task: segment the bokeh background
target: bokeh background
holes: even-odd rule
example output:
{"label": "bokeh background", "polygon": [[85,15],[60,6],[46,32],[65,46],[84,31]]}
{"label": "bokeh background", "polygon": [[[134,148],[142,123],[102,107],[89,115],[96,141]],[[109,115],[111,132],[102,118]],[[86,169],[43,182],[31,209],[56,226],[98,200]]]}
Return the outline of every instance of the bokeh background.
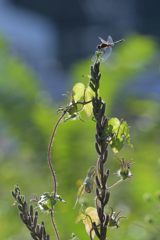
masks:
{"label": "bokeh background", "polygon": [[[74,0],[66,1],[36,0],[32,1],[22,0],[0,0],[0,197],[0,238],[8,240],[30,239],[29,234],[19,219],[10,192],[17,183],[28,200],[34,196],[51,190],[51,179],[47,164],[47,147],[52,128],[58,117],[56,112],[58,107],[67,103],[68,99],[61,95],[71,90],[71,86],[77,82],[87,82],[87,76],[90,72],[91,58],[98,43],[98,36],[105,38],[110,34],[115,41],[121,38],[126,38],[125,43],[116,47],[108,61],[102,65],[102,95],[107,104],[107,112],[109,116],[116,116],[126,119],[131,127],[133,149],[126,148],[117,156],[126,158],[134,162],[132,179],[114,190],[109,205],[128,218],[123,220],[119,229],[111,229],[109,233],[110,239],[147,240],[159,240],[160,224],[159,210],[160,152],[159,148],[160,140],[160,109],[159,105],[160,95],[160,52],[159,48],[160,30],[159,26],[160,20],[160,2],[155,0],[133,0],[129,1],[101,0]],[[88,239],[82,223],[76,224],[78,210],[73,210],[78,184],[85,176],[88,168],[93,164],[96,158],[96,153],[94,149],[94,121],[70,121],[61,125],[58,131],[54,148],[54,165],[56,169],[58,178],[58,190],[67,203],[57,205],[56,216],[62,239],[69,239],[73,231],[81,239]],[[114,173],[118,166],[118,160],[110,153],[109,163],[113,162],[111,167]],[[46,220],[48,231],[52,232],[47,215],[42,213],[40,218]]]}

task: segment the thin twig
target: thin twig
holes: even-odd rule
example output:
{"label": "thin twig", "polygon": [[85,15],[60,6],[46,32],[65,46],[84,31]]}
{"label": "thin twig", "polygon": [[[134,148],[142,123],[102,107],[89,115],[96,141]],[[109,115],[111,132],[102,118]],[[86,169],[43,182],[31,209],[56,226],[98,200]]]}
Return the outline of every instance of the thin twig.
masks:
{"label": "thin twig", "polygon": [[60,238],[56,224],[54,219],[53,212],[54,211],[50,211],[51,220],[52,224],[56,237],[57,240],[60,240]]}
{"label": "thin twig", "polygon": [[92,102],[92,100],[88,100],[90,101],[86,101],[80,102],[82,101],[77,101],[76,104],[79,104],[84,105],[88,104]]}
{"label": "thin twig", "polygon": [[66,109],[65,111],[63,111],[62,115],[61,115],[53,129],[53,130],[50,140],[48,147],[48,162],[49,168],[51,172],[51,174],[53,178],[53,196],[55,197],[57,193],[57,185],[56,174],[52,164],[52,151],[51,153],[52,146],[54,139],[56,131],[58,127],[58,126],[65,115],[67,111]]}
{"label": "thin twig", "polygon": [[[51,173],[51,174],[53,178],[53,194],[55,198],[57,191],[57,183],[55,170],[54,170],[52,162],[52,151],[51,153],[52,146],[56,132],[57,129],[61,121],[65,115],[69,110],[71,107],[71,105],[67,107],[62,113],[56,124],[53,129],[51,137],[49,142],[48,149],[48,163]],[[85,101],[83,102],[79,101],[75,104],[80,104],[84,105],[92,102],[92,100],[88,100],[90,101]]]}
{"label": "thin twig", "polygon": [[120,183],[124,181],[125,180],[121,179],[119,180],[110,186],[109,189],[110,189],[120,184]]}

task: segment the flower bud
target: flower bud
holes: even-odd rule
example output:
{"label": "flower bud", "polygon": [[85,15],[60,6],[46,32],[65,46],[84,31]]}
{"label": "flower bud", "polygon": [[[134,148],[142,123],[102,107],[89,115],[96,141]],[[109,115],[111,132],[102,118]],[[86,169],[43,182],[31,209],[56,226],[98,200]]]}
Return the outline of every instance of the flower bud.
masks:
{"label": "flower bud", "polygon": [[123,159],[120,161],[121,165],[120,163],[120,168],[117,172],[117,175],[123,179],[124,180],[131,177],[132,175],[131,171],[130,170],[130,162],[128,162]]}

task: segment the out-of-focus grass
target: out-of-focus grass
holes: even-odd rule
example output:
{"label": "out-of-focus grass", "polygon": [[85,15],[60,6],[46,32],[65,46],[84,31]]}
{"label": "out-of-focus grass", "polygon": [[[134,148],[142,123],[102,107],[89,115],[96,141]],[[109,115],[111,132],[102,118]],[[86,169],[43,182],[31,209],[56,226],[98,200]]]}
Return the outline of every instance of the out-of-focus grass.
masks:
{"label": "out-of-focus grass", "polygon": [[[36,78],[26,66],[18,59],[10,55],[5,42],[0,41],[0,95],[0,127],[1,133],[0,140],[1,144],[0,159],[1,166],[0,171],[1,195],[0,206],[0,220],[1,224],[0,238],[3,239],[25,239],[29,238],[26,230],[20,221],[16,210],[12,205],[11,191],[15,183],[18,184],[26,195],[28,199],[35,194],[39,195],[44,192],[52,190],[51,179],[47,164],[47,147],[48,141],[53,125],[57,119],[55,107],[47,93],[43,90]],[[158,163],[159,154],[158,139],[159,119],[158,108],[154,107],[156,103],[147,100],[143,105],[136,97],[127,101],[126,111],[132,127],[133,136],[134,150],[126,149],[119,155],[133,159],[133,177],[130,182],[126,182],[114,191],[110,202],[110,206],[115,206],[118,211],[122,208],[122,215],[128,214],[128,219],[123,221],[119,230],[111,230],[110,233],[113,239],[126,238],[130,240],[135,239],[139,239],[140,234],[131,224],[143,218],[147,210],[147,205],[143,203],[142,197],[145,192],[152,192],[157,190],[159,186]],[[80,239],[87,238],[82,224],[75,224],[77,212],[73,207],[76,198],[77,186],[78,180],[85,177],[87,170],[96,160],[96,153],[94,149],[94,121],[68,121],[61,125],[58,130],[54,147],[54,154],[53,162],[57,172],[58,182],[58,191],[67,202],[66,204],[58,204],[56,207],[56,217],[63,240],[68,239],[72,232],[74,232],[79,235]],[[153,59],[156,48],[155,43],[150,39],[139,36],[133,36],[128,38],[125,44],[118,47],[110,60],[107,64],[103,64],[101,68],[102,74],[102,80],[101,93],[104,99],[107,103],[107,110],[110,116],[113,111],[113,106],[118,93],[129,80],[133,81],[137,74],[143,71]],[[72,73],[75,82],[88,82],[87,78],[81,75],[88,76],[90,67],[90,61],[85,61],[74,66]],[[146,118],[146,113],[149,117],[153,127],[143,130]],[[118,163],[113,157],[114,164],[113,169],[116,170]],[[42,214],[41,219],[47,220],[48,216]],[[154,110],[150,114],[149,109]],[[110,161],[113,156],[111,154]],[[52,230],[48,225],[48,229]]]}

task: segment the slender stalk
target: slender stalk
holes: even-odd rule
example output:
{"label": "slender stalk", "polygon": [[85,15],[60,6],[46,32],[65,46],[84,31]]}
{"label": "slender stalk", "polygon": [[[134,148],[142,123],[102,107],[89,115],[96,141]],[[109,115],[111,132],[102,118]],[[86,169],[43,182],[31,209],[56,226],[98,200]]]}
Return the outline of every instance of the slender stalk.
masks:
{"label": "slender stalk", "polygon": [[57,227],[54,219],[53,212],[52,210],[50,213],[52,225],[55,233],[56,237],[57,240],[60,240],[60,235],[59,235]]}
{"label": "slender stalk", "polygon": [[51,172],[51,174],[53,178],[53,196],[55,197],[57,193],[57,185],[56,174],[52,164],[52,146],[56,132],[56,131],[58,127],[58,126],[66,113],[66,111],[64,111],[61,115],[53,129],[53,132],[52,132],[48,147],[48,162],[49,168]]}
{"label": "slender stalk", "polygon": [[111,189],[116,186],[120,184],[120,183],[124,181],[125,180],[121,179],[119,180],[110,186],[109,189]]}
{"label": "slender stalk", "polygon": [[78,104],[84,105],[88,104],[92,102],[92,100],[88,100],[90,101],[81,101],[83,102],[79,101],[75,103]]}
{"label": "slender stalk", "polygon": [[[71,105],[67,107],[62,113],[56,124],[53,129],[49,143],[48,148],[48,162],[49,168],[51,172],[51,174],[53,178],[53,194],[55,198],[57,191],[57,183],[55,170],[54,170],[52,162],[52,147],[55,135],[58,127],[61,121],[65,115],[69,110],[71,107]],[[91,100],[89,101],[82,101],[84,102],[79,101],[75,104],[80,104],[84,105],[89,103],[92,102]]]}

